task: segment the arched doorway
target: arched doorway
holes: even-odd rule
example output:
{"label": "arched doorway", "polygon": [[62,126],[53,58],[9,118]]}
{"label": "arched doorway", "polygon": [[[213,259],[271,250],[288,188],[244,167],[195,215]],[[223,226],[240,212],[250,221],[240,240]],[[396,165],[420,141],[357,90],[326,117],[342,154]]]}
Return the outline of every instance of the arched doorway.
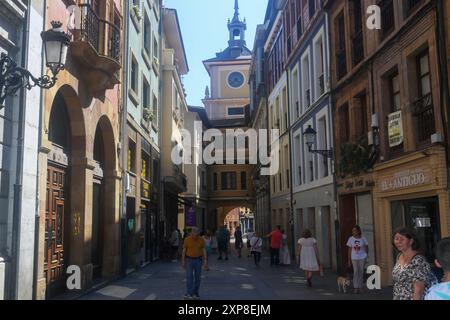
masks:
{"label": "arched doorway", "polygon": [[115,168],[116,164],[115,157],[115,146],[113,130],[110,121],[106,116],[102,116],[99,120],[95,131],[93,155],[94,162],[92,202],[91,262],[93,269],[93,277],[97,278],[110,275],[112,270],[107,270],[110,258],[115,255],[114,248],[115,246],[113,241],[115,241],[112,225],[115,225],[114,211],[115,205]]}
{"label": "arched doorway", "polygon": [[103,258],[102,241],[104,233],[103,205],[105,193],[104,186],[104,176],[105,164],[103,135],[98,125],[97,125],[94,142],[94,161],[95,165],[93,179],[93,189],[92,212],[92,226],[91,249],[91,260],[93,267],[93,277],[96,278],[101,276],[101,269],[103,262]]}
{"label": "arched doorway", "polygon": [[51,296],[62,291],[64,287],[69,254],[69,233],[65,231],[70,229],[70,185],[69,181],[70,173],[71,149],[71,131],[67,107],[62,95],[59,91],[54,99],[50,115],[48,139],[51,144],[51,150],[48,157],[47,174],[47,190],[45,218],[44,271],[47,287],[47,295]]}

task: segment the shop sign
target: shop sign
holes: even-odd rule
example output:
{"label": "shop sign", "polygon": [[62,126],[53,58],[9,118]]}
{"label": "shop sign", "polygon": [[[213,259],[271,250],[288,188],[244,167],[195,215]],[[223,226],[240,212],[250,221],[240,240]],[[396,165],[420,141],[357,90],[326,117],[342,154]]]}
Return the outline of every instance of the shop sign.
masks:
{"label": "shop sign", "polygon": [[430,217],[420,217],[415,219],[415,224],[417,228],[424,228],[431,227],[431,221]]}
{"label": "shop sign", "polygon": [[195,206],[187,206],[186,204],[185,209],[185,226],[189,226],[191,227],[196,226],[196,210]]}
{"label": "shop sign", "polygon": [[401,189],[419,186],[429,184],[431,181],[431,174],[430,169],[417,168],[419,169],[407,170],[399,172],[391,176],[386,177],[382,178],[381,183],[381,192],[389,191],[393,191]]}
{"label": "shop sign", "polygon": [[398,146],[402,144],[404,139],[403,137],[402,118],[401,111],[397,111],[399,112],[392,113],[388,115],[388,125],[389,145],[390,147],[394,147]]}

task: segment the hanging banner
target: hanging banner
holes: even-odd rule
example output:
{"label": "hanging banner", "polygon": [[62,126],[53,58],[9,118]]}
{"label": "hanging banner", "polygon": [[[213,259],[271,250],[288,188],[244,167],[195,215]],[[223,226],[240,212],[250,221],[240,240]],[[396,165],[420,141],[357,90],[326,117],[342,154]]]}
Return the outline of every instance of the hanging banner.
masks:
{"label": "hanging banner", "polygon": [[388,125],[389,145],[390,147],[394,147],[398,146],[402,144],[404,140],[403,134],[402,119],[401,111],[397,111],[399,112],[392,113],[388,115]]}
{"label": "hanging banner", "polygon": [[196,220],[196,210],[195,206],[189,206],[185,205],[185,226],[188,227],[194,227],[197,225]]}

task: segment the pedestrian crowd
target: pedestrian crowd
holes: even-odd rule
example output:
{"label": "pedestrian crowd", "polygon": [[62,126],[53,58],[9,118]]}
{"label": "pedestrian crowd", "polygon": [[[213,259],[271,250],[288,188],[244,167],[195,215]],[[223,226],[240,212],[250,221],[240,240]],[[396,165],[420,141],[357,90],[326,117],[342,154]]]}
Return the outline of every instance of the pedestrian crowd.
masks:
{"label": "pedestrian crowd", "polygon": [[[270,266],[274,268],[285,265],[291,265],[291,254],[288,243],[288,237],[285,231],[279,226],[266,235],[250,230],[243,234],[241,228],[237,226],[232,238],[229,230],[224,224],[219,230],[202,232],[197,228],[192,228],[189,232],[185,229],[183,237],[178,229],[174,230],[170,238],[173,261],[181,260],[182,266],[186,269],[187,285],[186,299],[198,299],[202,269],[209,272],[208,261],[212,254],[218,254],[217,260],[228,260],[232,250],[231,239],[234,238],[234,248],[238,259],[242,258],[244,246],[246,248],[247,258],[252,257],[255,267],[260,268],[263,249],[267,244],[270,255]],[[420,242],[415,230],[404,227],[395,231],[393,235],[393,245],[397,253],[392,273],[394,300],[450,300],[450,237],[441,239],[436,246],[434,269],[422,253]],[[364,236],[360,227],[355,225],[346,243],[347,249],[347,267],[343,276],[338,278],[338,286],[352,284],[354,294],[358,294],[365,290],[365,279],[367,264],[370,254],[368,241]],[[310,229],[305,229],[296,243],[295,254],[297,267],[304,271],[307,287],[313,287],[313,274],[323,275],[323,265],[321,261],[317,242]],[[439,275],[435,270],[441,270],[443,276]]]}

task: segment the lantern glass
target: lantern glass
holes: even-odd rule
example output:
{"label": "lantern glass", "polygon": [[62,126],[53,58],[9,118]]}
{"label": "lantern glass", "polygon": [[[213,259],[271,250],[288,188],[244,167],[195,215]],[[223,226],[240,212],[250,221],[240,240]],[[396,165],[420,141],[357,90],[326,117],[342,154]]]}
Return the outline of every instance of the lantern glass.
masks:
{"label": "lantern glass", "polygon": [[304,134],[305,140],[307,145],[310,147],[314,144],[316,133],[316,131],[309,126],[305,131]]}

